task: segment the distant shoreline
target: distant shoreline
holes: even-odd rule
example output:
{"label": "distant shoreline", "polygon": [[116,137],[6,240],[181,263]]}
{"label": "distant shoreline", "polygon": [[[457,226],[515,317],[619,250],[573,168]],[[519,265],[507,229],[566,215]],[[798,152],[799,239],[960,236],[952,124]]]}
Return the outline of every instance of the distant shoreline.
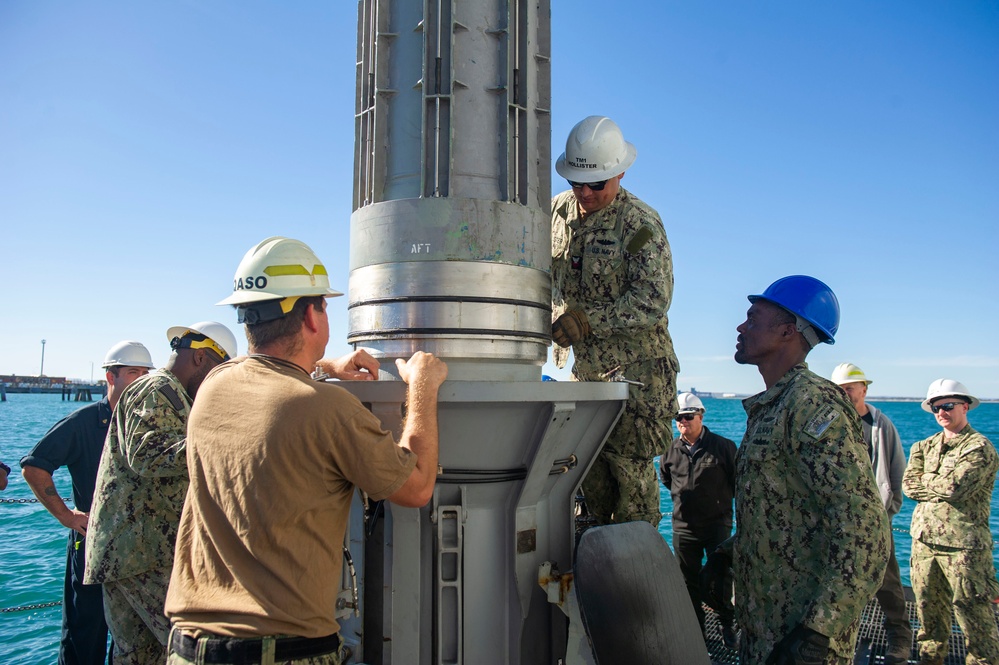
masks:
{"label": "distant shoreline", "polygon": [[[11,394],[24,393],[33,393],[58,394],[62,392],[75,392],[80,389],[88,389],[97,394],[103,394],[106,389],[106,381],[89,381],[82,379],[72,379],[63,377],[0,375],[0,387],[5,388],[6,392]],[[752,394],[742,394],[719,391],[701,391],[694,389],[684,390],[680,388],[679,392],[691,392],[703,398],[718,399],[731,399],[742,400],[752,396]],[[910,402],[919,403],[923,401],[923,397],[893,396],[877,396],[869,395],[866,401],[875,402]],[[999,403],[999,398],[979,398],[981,403]]]}

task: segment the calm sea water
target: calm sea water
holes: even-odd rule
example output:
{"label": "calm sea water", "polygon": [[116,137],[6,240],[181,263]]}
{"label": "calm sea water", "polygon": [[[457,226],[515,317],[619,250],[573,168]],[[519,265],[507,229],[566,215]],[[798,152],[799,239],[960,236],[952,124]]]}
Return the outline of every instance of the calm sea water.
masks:
{"label": "calm sea water", "polygon": [[[0,610],[61,600],[67,532],[37,503],[0,503]],[[18,461],[57,420],[84,405],[62,401],[59,395],[15,395],[0,404],[0,460],[14,468],[8,489],[0,495],[3,500],[32,499],[33,495],[20,475]],[[7,665],[38,665],[54,663],[57,657],[61,608],[55,607],[0,613],[0,660]],[[882,403],[875,401],[875,405],[886,413],[898,427],[907,454],[912,443],[936,432],[938,428],[932,416],[922,411],[917,403],[901,402]],[[745,415],[740,401],[707,399],[705,422],[712,430],[737,442],[741,440],[745,427]],[[906,498],[893,524],[895,541],[903,578],[907,584],[910,541],[907,530],[915,504]],[[995,442],[999,442],[999,404],[984,404],[969,415],[973,426]],[[69,473],[62,468],[55,475],[55,483],[63,497],[72,497]],[[999,492],[994,492],[991,522],[994,537],[999,538]],[[658,529],[670,544],[672,538],[670,518],[666,516]],[[672,507],[668,492],[662,491],[663,513],[671,513]]]}
{"label": "calm sea water", "polygon": [[[907,458],[912,444],[939,431],[939,426],[932,415],[922,410],[918,402],[880,402],[872,399],[871,403],[886,414],[897,427]],[[746,416],[740,399],[704,399],[706,411],[704,421],[712,431],[728,438],[739,444],[745,432]],[[909,559],[911,551],[911,541],[908,530],[916,503],[904,496],[902,506],[892,523],[894,542],[904,584],[909,585]],[[969,420],[974,428],[987,437],[995,444],[999,444],[999,403],[986,403],[969,413]],[[672,544],[671,518],[666,514],[672,512],[672,501],[668,492],[660,486],[661,506],[664,516],[659,528],[668,543]],[[999,540],[999,492],[994,490],[990,520],[990,525],[994,540]],[[994,559],[999,567],[999,550],[994,549]],[[678,435],[674,422],[674,436]]]}

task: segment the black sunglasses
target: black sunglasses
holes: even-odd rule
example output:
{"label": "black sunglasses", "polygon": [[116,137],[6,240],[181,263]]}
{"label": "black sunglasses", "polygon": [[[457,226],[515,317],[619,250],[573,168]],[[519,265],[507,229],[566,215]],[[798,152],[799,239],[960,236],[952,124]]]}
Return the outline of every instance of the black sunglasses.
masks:
{"label": "black sunglasses", "polygon": [[677,422],[686,421],[692,421],[697,414],[687,413],[689,414],[681,414],[677,415],[675,419]]}
{"label": "black sunglasses", "polygon": [[604,179],[603,181],[582,183],[582,182],[567,181],[573,189],[580,189],[586,186],[592,191],[602,191],[605,187],[608,181]]}
{"label": "black sunglasses", "polygon": [[964,404],[964,402],[948,402],[943,404],[930,406],[932,413],[936,414],[941,410],[948,412],[952,411],[956,407],[960,404]]}

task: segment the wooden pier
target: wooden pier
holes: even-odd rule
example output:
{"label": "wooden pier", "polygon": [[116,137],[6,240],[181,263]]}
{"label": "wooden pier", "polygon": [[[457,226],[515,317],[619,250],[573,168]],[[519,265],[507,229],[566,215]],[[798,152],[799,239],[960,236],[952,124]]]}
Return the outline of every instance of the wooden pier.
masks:
{"label": "wooden pier", "polygon": [[89,382],[81,380],[72,380],[61,377],[6,375],[0,375],[0,401],[6,401],[7,394],[60,394],[63,401],[71,401],[90,402],[96,399],[101,399],[107,393],[107,386],[105,382]]}

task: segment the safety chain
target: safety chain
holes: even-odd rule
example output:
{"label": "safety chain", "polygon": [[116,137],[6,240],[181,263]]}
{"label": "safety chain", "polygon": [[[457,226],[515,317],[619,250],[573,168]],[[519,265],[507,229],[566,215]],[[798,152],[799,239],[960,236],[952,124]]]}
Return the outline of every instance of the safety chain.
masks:
{"label": "safety chain", "polygon": [[[51,602],[26,605],[7,608],[0,608],[0,614],[41,609],[58,606],[62,605],[62,601],[51,601]],[[37,498],[23,498],[19,499],[0,499],[0,504],[17,504],[40,503]]]}
{"label": "safety chain", "polygon": [[[34,610],[62,605],[62,601],[51,601],[53,602],[42,603],[6,608],[0,608],[0,614]],[[38,503],[39,499],[0,499],[0,503]],[[909,534],[908,530],[892,527],[891,530],[898,533]],[[999,543],[998,541],[993,541],[994,549]],[[664,514],[671,517],[672,512]]]}
{"label": "safety chain", "polygon": [[[910,534],[910,530],[898,527],[891,527],[891,531],[898,533],[905,534]],[[999,540],[992,540],[993,549],[999,547]],[[671,512],[663,513],[663,515],[667,517],[671,517],[673,513]]]}
{"label": "safety chain", "polygon": [[33,610],[57,606],[61,605],[62,601],[51,601],[53,602],[42,603],[22,606],[7,608],[0,608],[0,614],[5,613],[11,613],[15,612]]}

